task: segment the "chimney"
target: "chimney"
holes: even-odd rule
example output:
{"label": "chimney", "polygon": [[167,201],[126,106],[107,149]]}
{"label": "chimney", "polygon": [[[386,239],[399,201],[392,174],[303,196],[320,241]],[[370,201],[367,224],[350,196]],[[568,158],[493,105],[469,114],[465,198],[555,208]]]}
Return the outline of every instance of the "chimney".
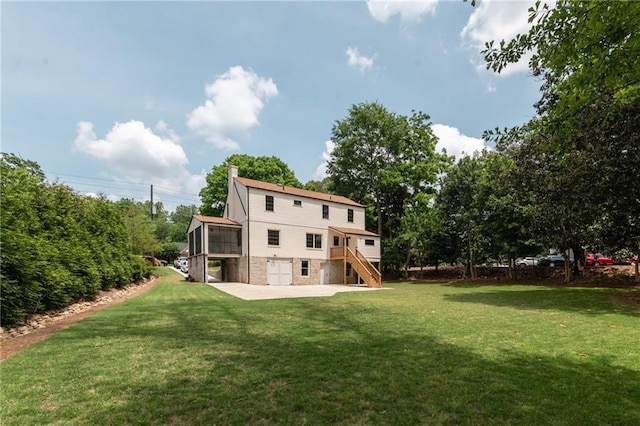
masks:
{"label": "chimney", "polygon": [[229,169],[229,174],[228,189],[229,193],[232,190],[233,186],[233,179],[238,177],[238,167],[236,166],[230,166]]}

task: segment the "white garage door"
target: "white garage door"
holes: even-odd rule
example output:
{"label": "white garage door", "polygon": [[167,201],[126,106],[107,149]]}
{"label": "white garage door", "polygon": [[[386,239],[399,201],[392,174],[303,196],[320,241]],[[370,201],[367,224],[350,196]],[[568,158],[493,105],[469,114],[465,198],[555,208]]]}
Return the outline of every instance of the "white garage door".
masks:
{"label": "white garage door", "polygon": [[272,259],[267,260],[268,285],[292,285],[292,260]]}

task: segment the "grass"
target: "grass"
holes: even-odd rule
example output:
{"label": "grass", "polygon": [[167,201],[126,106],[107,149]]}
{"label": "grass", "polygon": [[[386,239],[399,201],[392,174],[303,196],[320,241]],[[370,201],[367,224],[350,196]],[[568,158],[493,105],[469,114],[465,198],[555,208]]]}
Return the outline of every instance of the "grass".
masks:
{"label": "grass", "polygon": [[151,291],[84,320],[0,364],[2,376],[2,402],[0,422],[4,425],[67,424],[442,424],[640,424],[640,312],[631,305],[618,302],[617,296],[638,290],[525,286],[388,284],[392,291],[341,293],[334,297],[245,302],[205,285],[180,282],[178,275],[164,270],[165,277]]}

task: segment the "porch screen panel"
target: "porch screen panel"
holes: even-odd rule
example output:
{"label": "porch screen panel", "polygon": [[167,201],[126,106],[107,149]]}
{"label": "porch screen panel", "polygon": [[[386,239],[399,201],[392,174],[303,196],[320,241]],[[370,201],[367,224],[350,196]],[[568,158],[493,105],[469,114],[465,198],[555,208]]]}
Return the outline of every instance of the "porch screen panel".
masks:
{"label": "porch screen panel", "polygon": [[201,254],[202,252],[202,227],[200,226],[193,231],[195,234],[195,254]]}

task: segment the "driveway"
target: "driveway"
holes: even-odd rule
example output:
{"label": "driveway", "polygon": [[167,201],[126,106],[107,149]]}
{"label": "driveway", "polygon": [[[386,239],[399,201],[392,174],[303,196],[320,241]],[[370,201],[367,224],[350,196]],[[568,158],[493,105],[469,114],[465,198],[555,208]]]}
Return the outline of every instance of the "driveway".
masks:
{"label": "driveway", "polygon": [[388,288],[373,288],[353,286],[337,285],[315,285],[281,286],[255,285],[239,283],[219,282],[210,282],[209,285],[238,298],[245,300],[261,300],[291,298],[326,297],[332,296],[339,292],[353,292],[366,291],[391,290]]}

